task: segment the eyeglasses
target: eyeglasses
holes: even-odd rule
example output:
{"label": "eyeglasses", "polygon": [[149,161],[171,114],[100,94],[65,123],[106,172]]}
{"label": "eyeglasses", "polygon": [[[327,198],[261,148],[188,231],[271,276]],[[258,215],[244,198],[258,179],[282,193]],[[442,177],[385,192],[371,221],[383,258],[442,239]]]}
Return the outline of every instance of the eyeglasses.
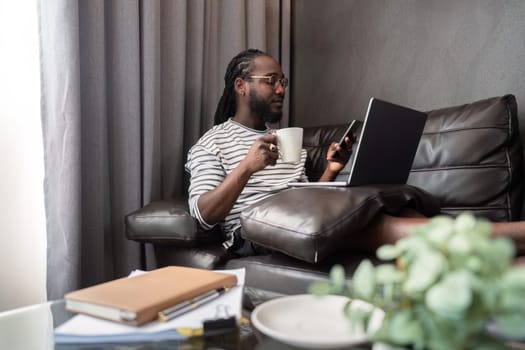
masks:
{"label": "eyeglasses", "polygon": [[254,79],[266,79],[266,83],[271,86],[275,89],[277,89],[277,85],[278,83],[285,89],[288,87],[289,81],[287,78],[283,77],[284,78],[279,78],[275,75],[266,76],[256,75],[252,75],[254,76],[250,76],[247,78]]}

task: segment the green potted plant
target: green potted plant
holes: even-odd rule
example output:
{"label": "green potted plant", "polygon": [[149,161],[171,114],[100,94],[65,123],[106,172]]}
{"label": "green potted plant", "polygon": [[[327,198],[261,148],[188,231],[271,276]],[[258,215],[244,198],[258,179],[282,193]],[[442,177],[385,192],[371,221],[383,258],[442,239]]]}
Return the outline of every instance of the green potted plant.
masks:
{"label": "green potted plant", "polygon": [[367,323],[369,314],[350,312],[352,300],[361,299],[385,311],[381,327],[371,335],[371,340],[398,346],[406,346],[416,349],[491,349],[502,348],[508,339],[525,338],[525,267],[512,265],[515,249],[511,241],[505,238],[495,238],[491,236],[491,226],[486,222],[466,213],[454,219],[442,216],[434,218],[427,224],[415,227],[411,234],[392,245],[384,245],[377,250],[377,256],[386,263],[374,266],[369,260],[363,261],[356,270],[350,283],[346,284],[342,266],[334,266],[331,271],[331,282],[315,282],[310,287],[310,292],[316,294],[346,294],[351,298],[346,308],[348,317],[354,322]]}

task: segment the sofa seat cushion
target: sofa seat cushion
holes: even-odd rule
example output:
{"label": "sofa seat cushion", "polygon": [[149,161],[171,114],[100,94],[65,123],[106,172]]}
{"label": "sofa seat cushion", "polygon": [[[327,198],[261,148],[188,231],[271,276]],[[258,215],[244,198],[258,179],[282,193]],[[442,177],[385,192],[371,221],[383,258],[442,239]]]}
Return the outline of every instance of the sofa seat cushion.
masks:
{"label": "sofa seat cushion", "polygon": [[221,268],[226,261],[232,258],[233,254],[229,252],[221,245],[214,243],[210,244],[202,244],[196,247],[190,247],[179,244],[172,245],[168,244],[155,244],[154,246],[156,265],[159,266],[168,266],[172,265],[192,267],[204,269],[214,269]]}
{"label": "sofa seat cushion", "polygon": [[308,288],[314,281],[328,280],[331,268],[336,264],[341,265],[344,269],[349,282],[355,270],[362,260],[368,259],[375,264],[386,262],[379,260],[374,254],[356,253],[351,254],[341,253],[337,254],[317,264],[311,264],[285,255],[280,253],[273,253],[275,254],[251,256],[232,259],[227,262],[225,268],[228,269],[246,268],[246,285],[252,288],[258,289],[262,293],[270,290],[275,293],[286,294],[300,294],[308,292]]}
{"label": "sofa seat cushion", "polygon": [[341,250],[352,251],[352,236],[357,234],[381,211],[392,214],[396,214],[406,207],[411,207],[429,216],[437,214],[439,210],[439,203],[433,196],[415,187],[407,185],[377,185],[342,188],[332,187],[291,188],[256,203],[241,213],[242,236],[260,245],[307,262],[319,262]]}
{"label": "sofa seat cushion", "polygon": [[423,189],[439,198],[443,213],[455,216],[465,211],[469,211],[478,216],[487,218],[493,221],[514,221],[520,218],[522,206],[523,178],[523,152],[519,132],[516,99],[512,94],[478,101],[468,104],[429,111],[425,127],[407,183]]}

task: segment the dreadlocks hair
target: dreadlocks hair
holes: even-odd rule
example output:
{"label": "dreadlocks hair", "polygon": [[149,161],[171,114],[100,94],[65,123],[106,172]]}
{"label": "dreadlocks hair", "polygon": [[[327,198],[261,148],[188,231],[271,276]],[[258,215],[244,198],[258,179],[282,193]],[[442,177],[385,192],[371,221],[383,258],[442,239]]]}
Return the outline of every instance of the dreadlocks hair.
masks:
{"label": "dreadlocks hair", "polygon": [[236,97],[234,83],[237,78],[245,78],[250,72],[252,68],[252,61],[255,57],[262,56],[268,56],[268,54],[258,49],[248,49],[241,52],[234,57],[227,66],[226,72],[224,77],[225,85],[223,92],[218,104],[214,117],[214,125],[220,124],[226,121],[229,117],[233,116],[236,110]]}

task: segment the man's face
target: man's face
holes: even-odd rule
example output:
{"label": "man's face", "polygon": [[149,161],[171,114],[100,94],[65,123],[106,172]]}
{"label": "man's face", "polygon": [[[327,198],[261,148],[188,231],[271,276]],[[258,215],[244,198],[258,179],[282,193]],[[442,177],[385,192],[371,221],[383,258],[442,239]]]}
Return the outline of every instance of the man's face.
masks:
{"label": "man's face", "polygon": [[266,56],[258,56],[253,60],[254,68],[250,76],[263,77],[271,77],[274,79],[258,78],[252,78],[249,94],[249,106],[252,113],[267,122],[271,123],[275,123],[281,120],[285,90],[281,83],[276,81],[284,77],[280,66],[273,58]]}

